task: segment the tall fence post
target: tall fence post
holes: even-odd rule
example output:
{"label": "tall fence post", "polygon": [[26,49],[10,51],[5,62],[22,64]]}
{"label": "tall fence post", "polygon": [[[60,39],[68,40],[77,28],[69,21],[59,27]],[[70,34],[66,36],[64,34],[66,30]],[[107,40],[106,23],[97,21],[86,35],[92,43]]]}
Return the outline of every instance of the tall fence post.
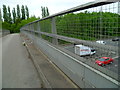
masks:
{"label": "tall fence post", "polygon": [[[37,25],[37,31],[41,31],[40,26],[40,22],[38,22]],[[40,33],[39,32],[39,37],[42,38]]]}
{"label": "tall fence post", "polygon": [[32,30],[31,32],[32,28],[30,23],[30,34],[32,34]]}
{"label": "tall fence post", "polygon": [[[57,34],[56,28],[55,17],[52,17],[51,21],[52,27],[52,32],[53,34]],[[52,43],[56,45],[58,45],[58,39],[56,38],[52,38]]]}
{"label": "tall fence post", "polygon": [[[117,32],[119,32],[120,28],[119,25],[120,13],[120,1],[118,1],[118,11],[117,12],[119,16],[118,17],[118,27],[117,25],[118,29],[117,27]],[[117,35],[115,36],[119,37],[120,34],[118,33],[116,33]],[[120,45],[120,41],[118,44],[118,48]],[[119,49],[120,51],[120,48]]]}
{"label": "tall fence post", "polygon": [[34,43],[35,40],[35,36],[34,27],[34,23],[31,25],[32,29],[32,37]]}
{"label": "tall fence post", "polygon": [[[120,0],[118,3],[118,13],[120,16]],[[118,70],[118,78],[119,76],[118,80],[120,81],[120,70]],[[118,58],[118,62],[120,66],[120,55]],[[120,54],[120,48],[118,48],[118,54],[119,56]],[[120,28],[119,25],[119,21],[118,23],[118,32]],[[120,47],[120,40],[118,43],[118,47]],[[118,17],[118,21],[120,18],[120,17]],[[119,37],[119,32],[117,36]],[[119,88],[120,90],[120,87]]]}

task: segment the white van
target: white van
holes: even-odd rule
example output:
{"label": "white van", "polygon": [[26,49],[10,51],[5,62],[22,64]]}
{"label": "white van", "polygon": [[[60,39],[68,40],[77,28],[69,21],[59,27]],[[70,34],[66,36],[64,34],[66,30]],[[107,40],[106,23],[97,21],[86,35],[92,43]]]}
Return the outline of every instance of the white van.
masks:
{"label": "white van", "polygon": [[85,55],[92,55],[96,53],[96,50],[92,48],[82,45],[75,45],[75,54],[82,56]]}
{"label": "white van", "polygon": [[105,46],[106,42],[105,41],[99,40],[95,42],[97,43],[104,44]]}

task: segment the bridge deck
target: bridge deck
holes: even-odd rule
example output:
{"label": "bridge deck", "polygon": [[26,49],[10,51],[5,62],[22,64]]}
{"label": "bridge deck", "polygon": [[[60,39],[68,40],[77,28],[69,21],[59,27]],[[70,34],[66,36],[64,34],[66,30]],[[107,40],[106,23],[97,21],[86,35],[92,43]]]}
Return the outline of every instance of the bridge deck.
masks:
{"label": "bridge deck", "polygon": [[40,77],[42,78],[43,82],[43,86],[51,88],[77,88],[76,84],[75,86],[74,83],[70,80],[69,79],[69,78],[64,75],[63,72],[60,71],[59,68],[54,65],[50,60],[50,59],[47,58],[40,50],[40,48],[38,52],[38,49],[34,46],[33,42],[32,42],[26,37],[22,35],[22,37],[24,41],[26,44],[26,46],[30,55],[31,55],[31,59],[32,59],[37,69],[39,74],[41,75]]}

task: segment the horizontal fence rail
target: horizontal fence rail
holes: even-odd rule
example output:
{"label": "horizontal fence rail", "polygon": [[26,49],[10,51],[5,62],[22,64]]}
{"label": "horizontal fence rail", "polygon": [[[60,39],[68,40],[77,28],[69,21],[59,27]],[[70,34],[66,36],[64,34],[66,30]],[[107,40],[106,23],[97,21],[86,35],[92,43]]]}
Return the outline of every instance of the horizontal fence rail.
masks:
{"label": "horizontal fence rail", "polygon": [[[97,43],[83,40],[72,38],[68,37],[55,34],[47,33],[46,32],[34,31],[31,30],[30,32],[41,34],[51,37],[63,40],[73,43],[77,43],[91,46],[95,47],[99,47],[105,50],[106,48],[107,51],[111,51],[118,52],[118,47],[105,45],[101,45]],[[30,30],[26,30],[24,31],[28,31]]]}
{"label": "horizontal fence rail", "polygon": [[[20,29],[22,33],[28,36],[34,42],[36,46],[43,50],[43,51],[59,68],[79,86],[82,88],[118,88],[120,85],[119,83],[120,79],[119,80],[120,71],[118,70],[119,58],[118,49],[119,51],[119,41],[115,41],[120,38],[120,32],[119,28],[120,26],[119,22],[120,14],[120,4],[119,0],[97,0],[93,2],[92,2],[72,8],[53,15],[35,21],[27,24]],[[96,52],[94,55],[82,56],[76,55],[74,50],[76,44],[81,44],[88,47],[92,48],[96,50]],[[99,66],[95,64],[95,60],[96,60],[102,57],[110,57],[114,59],[114,63],[103,67]],[[103,41],[106,43],[98,43],[95,41]]]}

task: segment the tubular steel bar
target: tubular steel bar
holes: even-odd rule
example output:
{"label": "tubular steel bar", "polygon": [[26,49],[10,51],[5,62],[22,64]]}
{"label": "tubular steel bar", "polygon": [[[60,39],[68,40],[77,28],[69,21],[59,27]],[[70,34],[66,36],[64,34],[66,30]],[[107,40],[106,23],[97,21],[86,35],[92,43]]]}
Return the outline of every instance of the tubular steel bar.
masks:
{"label": "tubular steel bar", "polygon": [[[55,18],[53,17],[51,21],[52,27],[52,32],[53,34],[57,34],[56,27]],[[53,36],[52,42],[57,45],[58,45],[58,41],[55,36],[55,39]]]}
{"label": "tubular steel bar", "polygon": [[[95,0],[97,1],[90,2],[86,4],[80,5],[81,6],[74,7],[70,9],[57,13],[47,17],[34,21],[25,25],[25,26],[33,23],[41,21],[47,19],[57,16],[58,16],[68,13],[74,12],[80,10],[88,9],[89,8],[103,5],[108,4],[119,1],[120,0]],[[24,26],[23,25],[23,27],[24,27]]]}
{"label": "tubular steel bar", "polygon": [[[78,43],[87,44],[85,45],[89,44],[91,46],[99,47],[105,50],[109,50],[108,51],[110,50],[114,52],[118,52],[118,47],[111,46],[103,45],[93,42],[82,40],[68,37],[60,35],[48,33],[44,32],[36,31],[31,30],[30,32],[33,32],[45,35],[55,38],[67,41],[73,43]],[[30,30],[26,30],[24,31],[28,31]]]}

